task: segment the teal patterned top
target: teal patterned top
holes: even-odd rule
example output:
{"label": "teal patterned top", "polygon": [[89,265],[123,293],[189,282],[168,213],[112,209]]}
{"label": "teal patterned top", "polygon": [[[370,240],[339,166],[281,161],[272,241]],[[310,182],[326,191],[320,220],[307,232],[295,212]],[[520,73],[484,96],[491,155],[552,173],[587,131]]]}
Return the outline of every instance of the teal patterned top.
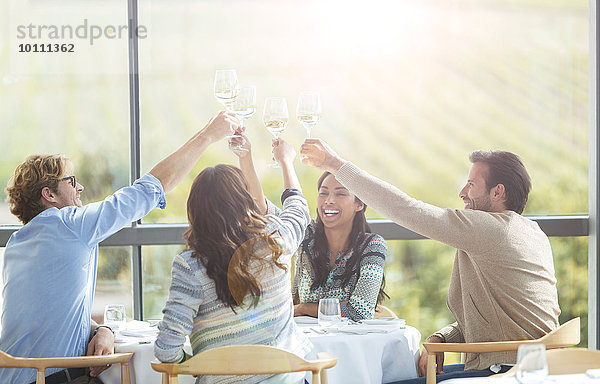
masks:
{"label": "teal patterned top", "polygon": [[[355,256],[351,249],[338,254],[334,265],[329,273],[325,284],[314,289],[311,288],[314,280],[314,275],[310,259],[315,257],[313,244],[316,224],[313,220],[308,227],[303,243],[296,254],[296,272],[293,287],[294,302],[303,303],[318,303],[321,298],[337,298],[347,304],[342,306],[342,315],[356,321],[373,318],[380,288],[382,283],[387,246],[386,242],[380,235],[367,233],[364,241],[356,248],[362,251],[360,255]],[[352,257],[360,257],[354,267],[353,275],[345,285],[342,279],[347,263]]]}

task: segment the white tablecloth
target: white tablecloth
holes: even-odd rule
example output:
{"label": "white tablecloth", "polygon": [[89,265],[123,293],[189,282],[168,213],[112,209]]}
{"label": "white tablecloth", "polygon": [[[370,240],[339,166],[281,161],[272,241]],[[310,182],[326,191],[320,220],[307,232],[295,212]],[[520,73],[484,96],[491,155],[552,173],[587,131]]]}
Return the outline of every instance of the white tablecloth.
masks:
{"label": "white tablecloth", "polygon": [[[549,376],[545,379],[544,384],[600,384],[600,379],[593,379],[583,374],[571,374],[569,375],[553,375]],[[441,382],[444,384],[519,384],[515,377],[501,377],[495,378],[489,377],[487,378],[470,378],[452,379]]]}
{"label": "white tablecloth", "polygon": [[[340,334],[325,334],[307,333],[314,347],[306,359],[316,359],[317,352],[328,352],[339,358],[336,366],[328,370],[329,384],[350,384],[354,383],[367,384],[375,384],[392,382],[398,380],[416,377],[416,366],[419,354],[420,333],[413,327],[407,327],[387,333],[371,333],[364,335]],[[136,341],[124,343],[116,343],[115,348],[116,352],[135,352],[130,364],[132,384],[161,384],[161,375],[151,368],[150,362],[156,359],[153,354],[153,343],[145,342],[141,344]],[[115,384],[120,383],[120,371],[118,366],[114,366],[101,374],[100,378],[107,384]],[[178,380],[182,384],[192,384],[196,380],[191,376],[181,375]],[[185,347],[187,352],[192,353],[188,342]],[[306,375],[310,382],[310,374]]]}

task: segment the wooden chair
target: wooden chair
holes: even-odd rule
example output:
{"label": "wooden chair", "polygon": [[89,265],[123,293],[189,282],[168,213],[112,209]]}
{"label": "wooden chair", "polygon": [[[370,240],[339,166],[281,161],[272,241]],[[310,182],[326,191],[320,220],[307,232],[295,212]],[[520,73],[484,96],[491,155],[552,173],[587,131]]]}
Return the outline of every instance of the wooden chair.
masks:
{"label": "wooden chair", "polygon": [[312,384],[327,383],[327,377],[325,369],[335,366],[338,359],[328,353],[318,353],[319,360],[309,361],[303,359],[294,354],[278,348],[262,345],[235,345],[220,347],[203,351],[190,359],[180,364],[174,364],[151,362],[152,367],[155,371],[162,372],[162,384],[178,384],[178,374],[193,375],[242,375],[275,374],[306,371],[312,371]]}
{"label": "wooden chair", "polygon": [[521,344],[533,344],[540,343],[545,344],[547,349],[559,348],[576,345],[580,342],[580,318],[578,317],[565,323],[556,329],[550,332],[539,339],[495,342],[459,343],[422,343],[428,354],[426,384],[436,384],[436,354],[447,352],[481,353],[492,352],[516,351]]}
{"label": "wooden chair", "polygon": [[377,305],[375,309],[375,311],[374,318],[378,318],[389,317],[398,318],[397,316],[392,310],[385,306],[381,305]]}
{"label": "wooden chair", "polygon": [[81,368],[111,364],[121,364],[121,384],[130,384],[129,360],[133,357],[133,353],[116,353],[111,355],[95,356],[69,357],[43,358],[27,358],[15,357],[0,350],[0,368],[33,368],[37,370],[36,384],[45,384],[45,370],[48,368]]}
{"label": "wooden chair", "polygon": [[[559,349],[548,350],[546,354],[548,365],[548,373],[551,375],[577,374],[584,373],[589,369],[600,369],[600,351],[583,348],[563,348]],[[514,367],[502,374],[493,375],[494,377],[499,376],[514,376],[516,372],[516,367]]]}

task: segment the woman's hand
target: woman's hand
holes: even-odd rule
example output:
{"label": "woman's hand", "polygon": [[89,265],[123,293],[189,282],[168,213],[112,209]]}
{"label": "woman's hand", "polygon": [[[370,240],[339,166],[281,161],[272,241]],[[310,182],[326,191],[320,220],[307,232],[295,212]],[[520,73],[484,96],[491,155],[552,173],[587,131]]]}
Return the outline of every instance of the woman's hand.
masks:
{"label": "woman's hand", "polygon": [[239,127],[233,134],[240,137],[233,137],[229,140],[229,144],[230,148],[239,147],[244,148],[240,150],[234,149],[231,150],[240,158],[240,160],[249,156],[251,151],[251,144],[247,136],[245,136],[245,127]]}
{"label": "woman's hand", "polygon": [[296,152],[292,145],[283,139],[279,138],[280,139],[273,139],[272,143],[273,149],[272,151],[274,159],[281,165],[286,164],[292,164],[296,156]]}
{"label": "woman's hand", "polygon": [[294,316],[305,316],[318,317],[318,303],[301,303],[294,305]]}

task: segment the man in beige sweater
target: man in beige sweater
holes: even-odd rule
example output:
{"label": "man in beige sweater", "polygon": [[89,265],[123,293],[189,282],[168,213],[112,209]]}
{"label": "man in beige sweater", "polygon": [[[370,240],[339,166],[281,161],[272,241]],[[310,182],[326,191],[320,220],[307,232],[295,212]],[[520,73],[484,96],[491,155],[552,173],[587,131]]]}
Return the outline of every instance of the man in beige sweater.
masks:
{"label": "man in beige sweater", "polygon": [[[422,235],[457,248],[447,299],[448,306],[457,321],[428,336],[427,342],[473,342],[536,339],[558,327],[559,309],[552,253],[548,239],[536,223],[522,216],[531,186],[529,175],[518,157],[512,153],[500,151],[475,151],[469,156],[472,164],[466,184],[458,195],[464,202],[464,210],[440,208],[414,199],[395,187],[370,175],[353,164],[342,159],[325,143],[319,139],[307,139],[300,150],[305,163],[333,173],[338,181],[372,208],[401,225]],[[438,382],[453,377],[486,376],[507,368],[502,364],[514,364],[516,360],[515,352],[467,354],[465,365],[458,367],[459,371],[442,374],[443,356],[438,360]],[[423,349],[419,365],[419,375],[424,376],[428,353]],[[405,383],[424,382],[422,377]]]}

